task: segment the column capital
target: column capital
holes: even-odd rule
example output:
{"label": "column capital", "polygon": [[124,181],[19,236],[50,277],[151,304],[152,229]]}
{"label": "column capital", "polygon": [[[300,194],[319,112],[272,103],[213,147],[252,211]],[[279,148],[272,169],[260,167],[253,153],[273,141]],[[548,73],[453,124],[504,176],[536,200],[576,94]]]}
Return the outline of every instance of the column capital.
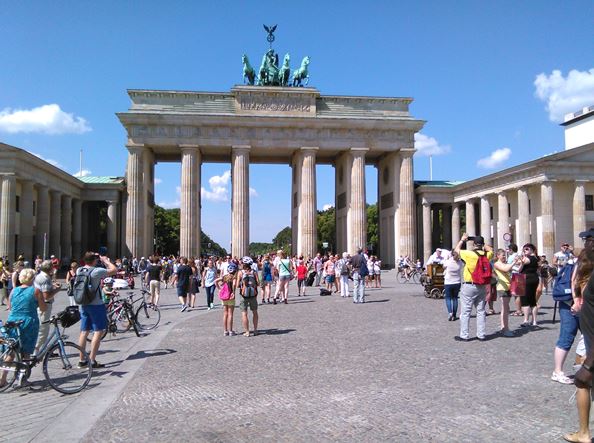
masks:
{"label": "column capital", "polygon": [[251,150],[251,146],[249,145],[232,145],[231,148],[233,152],[238,151],[236,152],[241,152],[243,151],[248,152]]}
{"label": "column capital", "polygon": [[127,149],[131,152],[143,152],[145,147],[145,145],[143,144],[137,144],[133,143],[135,144],[127,144],[125,145]]}
{"label": "column capital", "polygon": [[410,158],[414,155],[415,151],[414,149],[402,149],[398,151],[403,159],[406,158]]}
{"label": "column capital", "polygon": [[58,190],[52,189],[49,190],[49,191],[52,196],[56,196],[57,197],[62,195],[62,192]]}
{"label": "column capital", "polygon": [[314,153],[318,151],[319,149],[319,147],[303,147],[299,148],[299,151],[305,153]]}
{"label": "column capital", "polygon": [[178,147],[181,149],[182,153],[187,152],[194,152],[198,151],[200,147],[199,145],[191,144],[178,144]]}
{"label": "column capital", "polygon": [[422,205],[425,206],[431,206],[431,202],[425,197],[422,197]]}

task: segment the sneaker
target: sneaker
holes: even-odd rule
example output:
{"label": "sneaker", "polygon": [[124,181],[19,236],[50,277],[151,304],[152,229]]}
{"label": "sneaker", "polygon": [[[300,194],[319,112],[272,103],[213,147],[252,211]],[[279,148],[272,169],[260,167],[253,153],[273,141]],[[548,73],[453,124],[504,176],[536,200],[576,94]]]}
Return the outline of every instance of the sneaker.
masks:
{"label": "sneaker", "polygon": [[78,368],[86,368],[88,365],[88,361],[79,361],[77,365]]}
{"label": "sneaker", "polygon": [[213,309],[214,307],[214,303],[211,303],[210,305],[210,309]]}
{"label": "sneaker", "polygon": [[183,306],[182,304],[181,311],[181,312],[185,312],[187,309],[188,307],[185,303]]}
{"label": "sneaker", "polygon": [[224,331],[224,336],[229,336],[230,335],[228,331]]}
{"label": "sneaker", "polygon": [[234,331],[229,331],[229,336],[235,336],[238,334]]}
{"label": "sneaker", "polygon": [[467,342],[470,340],[467,338],[461,337],[459,336],[455,336],[454,339],[456,341],[463,342]]}
{"label": "sneaker", "polygon": [[573,381],[562,372],[558,373],[557,372],[553,372],[551,378],[552,381],[554,381],[558,382],[562,384],[573,384]]}
{"label": "sneaker", "polygon": [[92,368],[96,369],[99,368],[104,368],[105,366],[105,364],[102,364],[98,362],[95,359],[92,364]]}
{"label": "sneaker", "polygon": [[514,337],[515,335],[512,331],[508,330],[506,330],[501,332],[504,337]]}

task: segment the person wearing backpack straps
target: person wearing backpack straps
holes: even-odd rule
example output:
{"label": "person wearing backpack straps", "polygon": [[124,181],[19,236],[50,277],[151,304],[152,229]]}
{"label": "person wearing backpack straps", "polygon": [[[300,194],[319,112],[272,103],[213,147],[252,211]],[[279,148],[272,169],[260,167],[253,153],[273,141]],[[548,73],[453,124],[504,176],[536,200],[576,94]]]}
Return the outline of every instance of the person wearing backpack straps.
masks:
{"label": "person wearing backpack straps", "polygon": [[[38,309],[39,321],[40,324],[38,337],[35,349],[37,351],[44,345],[49,334],[50,324],[45,322],[51,318],[51,315],[54,297],[61,289],[61,284],[58,283],[52,280],[53,266],[51,260],[44,260],[40,266],[40,271],[35,278],[34,282],[34,286],[41,294],[47,306],[45,310]],[[15,287],[19,286],[20,282]]]}
{"label": "person wearing backpack straps", "polygon": [[[81,359],[78,364],[79,367],[85,367],[90,364],[95,368],[100,368],[105,366],[96,361],[96,356],[100,346],[103,332],[107,327],[107,312],[106,307],[102,299],[100,285],[103,278],[117,274],[117,269],[107,256],[101,256],[93,252],[86,252],[83,258],[84,266],[77,269],[77,276],[75,280],[74,293],[75,301],[77,298],[76,289],[78,280],[80,276],[88,276],[89,286],[89,290],[93,294],[93,298],[87,304],[83,304],[79,307],[81,315],[81,330],[79,338],[79,346],[84,350],[86,350],[87,337],[92,329],[93,333],[89,355],[90,361],[85,361]],[[98,267],[98,263],[102,263],[104,267]]]}
{"label": "person wearing backpack straps", "polygon": [[[460,292],[461,313],[460,320],[460,335],[455,337],[456,341],[469,341],[469,330],[470,316],[474,305],[476,309],[477,333],[477,338],[481,341],[485,340],[486,320],[486,313],[485,308],[487,291],[490,289],[490,284],[492,273],[492,269],[490,263],[493,255],[492,248],[486,244],[482,236],[471,237],[465,232],[454,249],[466,264],[464,268],[462,286]],[[461,249],[464,242],[469,240],[474,242],[474,250]]]}
{"label": "person wearing backpack straps", "polygon": [[257,274],[252,268],[253,260],[249,257],[242,257],[242,270],[238,272],[235,282],[235,287],[240,289],[240,293],[242,298],[240,304],[240,309],[242,312],[242,323],[244,330],[243,336],[249,337],[250,335],[248,311],[248,307],[252,311],[254,328],[253,335],[258,335],[258,302],[257,298],[258,292],[258,279]]}

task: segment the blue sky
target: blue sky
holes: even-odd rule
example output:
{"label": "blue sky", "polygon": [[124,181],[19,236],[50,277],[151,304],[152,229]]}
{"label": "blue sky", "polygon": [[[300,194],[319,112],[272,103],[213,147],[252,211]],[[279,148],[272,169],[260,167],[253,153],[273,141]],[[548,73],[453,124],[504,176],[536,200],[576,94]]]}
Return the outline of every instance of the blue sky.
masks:
{"label": "blue sky", "polygon": [[[142,2],[120,1],[39,1],[17,2],[0,0],[0,141],[29,150],[74,174],[79,170],[79,150],[84,149],[84,168],[94,175],[123,175],[126,160],[125,133],[114,113],[129,109],[128,88],[228,91],[241,81],[241,54],[258,61],[268,46],[262,24],[278,24],[274,47],[281,55],[289,51],[294,65],[305,55],[311,56],[310,84],[326,94],[396,96],[413,96],[412,114],[427,122],[418,141],[419,152],[415,157],[415,179],[429,179],[428,152],[433,152],[433,179],[467,180],[563,149],[563,130],[558,124],[564,114],[594,103],[594,2],[588,1],[446,1],[406,2],[304,1],[296,2],[198,1]],[[251,241],[267,241],[290,222],[290,168],[286,165],[251,165]],[[202,229],[227,248],[230,239],[229,164],[204,164],[202,170],[203,202]],[[157,164],[156,202],[171,207],[179,201],[180,165]],[[333,168],[318,166],[318,208],[334,203]],[[377,201],[375,168],[367,167],[367,198],[370,203]]]}

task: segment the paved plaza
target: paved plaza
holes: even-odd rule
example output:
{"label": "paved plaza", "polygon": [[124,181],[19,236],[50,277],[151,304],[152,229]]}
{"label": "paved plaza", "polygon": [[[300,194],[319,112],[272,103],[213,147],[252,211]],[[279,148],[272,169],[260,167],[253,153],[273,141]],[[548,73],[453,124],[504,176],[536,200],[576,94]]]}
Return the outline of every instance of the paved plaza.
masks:
{"label": "paved plaza", "polygon": [[[75,396],[62,396],[46,386],[39,368],[34,370],[32,390],[16,390],[0,395],[3,405],[9,406],[0,434],[0,441],[20,442],[29,441],[199,441],[210,442],[297,441],[308,442],[329,441],[544,442],[559,441],[562,433],[575,429],[577,421],[572,387],[550,381],[553,348],[558,334],[559,323],[552,324],[551,296],[544,295],[540,330],[520,330],[514,339],[498,336],[498,316],[487,317],[488,341],[454,342],[460,322],[447,322],[443,300],[424,299],[420,285],[396,284],[394,271],[383,273],[384,289],[369,289],[367,303],[359,306],[337,296],[320,297],[316,288],[309,288],[307,297],[291,297],[288,305],[260,305],[260,335],[255,337],[223,337],[221,309],[207,312],[202,298],[200,309],[180,314],[172,289],[165,291],[161,327],[141,339],[128,332],[105,342],[99,360],[107,364],[93,379],[90,388]],[[236,310],[235,329],[241,332],[240,311]],[[519,331],[520,318],[511,317],[511,325]],[[471,319],[471,337],[475,329],[475,319]]]}

